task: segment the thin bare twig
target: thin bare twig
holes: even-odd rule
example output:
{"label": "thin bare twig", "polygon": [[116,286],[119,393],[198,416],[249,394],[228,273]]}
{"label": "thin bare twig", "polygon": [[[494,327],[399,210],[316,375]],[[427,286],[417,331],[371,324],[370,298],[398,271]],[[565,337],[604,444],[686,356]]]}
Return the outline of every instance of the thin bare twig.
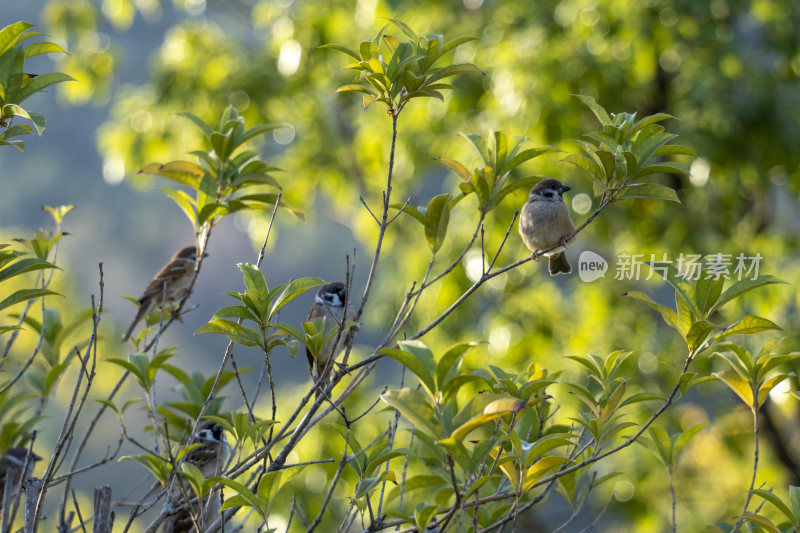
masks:
{"label": "thin bare twig", "polygon": [[380,222],[373,212],[366,203],[363,197],[364,196],[359,196],[359,198],[361,202],[375,221],[380,226]]}
{"label": "thin bare twig", "polygon": [[82,395],[79,394],[84,377],[84,373],[79,373],[77,382],[53,453],[44,474],[41,479],[41,488],[35,502],[31,522],[32,531],[36,531],[48,486],[55,472],[56,464],[60,458],[62,452],[67,452],[64,448],[73,433],[75,425],[81,413],[93,381],[97,355],[96,348],[99,326],[103,310],[104,291],[103,270],[102,263],[99,263],[99,285],[100,291],[99,306],[95,308],[94,298],[92,295],[93,325],[89,341],[86,347],[83,362],[84,367],[91,356],[92,362],[91,374],[87,377],[86,384]]}
{"label": "thin bare twig", "polygon": [[323,515],[332,496],[344,468],[348,460],[348,452],[350,433],[349,430],[345,438],[345,445],[342,457],[340,461],[330,486],[323,500],[322,506],[314,520],[308,528],[306,533],[312,533],[321,522]]}
{"label": "thin bare twig", "polygon": [[[747,513],[748,508],[751,501],[756,480],[759,457],[759,404],[758,383],[751,383],[751,393],[753,398],[751,408],[753,415],[754,441],[754,452],[752,473],[750,485],[746,498],[742,513],[743,515]],[[744,522],[744,518],[740,518],[737,522],[731,533],[736,533]]]}

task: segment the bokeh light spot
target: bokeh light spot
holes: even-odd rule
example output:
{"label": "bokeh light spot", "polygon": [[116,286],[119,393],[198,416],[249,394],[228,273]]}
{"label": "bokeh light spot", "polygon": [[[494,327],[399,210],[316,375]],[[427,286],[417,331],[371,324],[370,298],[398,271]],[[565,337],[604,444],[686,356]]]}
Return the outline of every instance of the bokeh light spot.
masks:
{"label": "bokeh light spot", "polygon": [[278,61],[278,69],[281,74],[285,76],[289,76],[295,74],[299,67],[302,54],[302,48],[299,42],[295,40],[291,40],[284,42],[280,49]]}
{"label": "bokeh light spot", "polygon": [[693,161],[690,167],[690,176],[689,174],[690,182],[696,187],[701,187],[705,186],[709,179],[710,175],[710,164],[708,160],[699,157]]}
{"label": "bokeh light spot", "polygon": [[614,487],[614,495],[616,500],[620,502],[626,502],[632,499],[635,493],[635,488],[633,484],[629,481],[624,480],[618,482]]}
{"label": "bokeh light spot", "polygon": [[590,196],[584,193],[580,193],[575,195],[572,201],[572,207],[575,212],[582,215],[588,213],[592,205],[592,201]]}
{"label": "bokeh light spot", "polygon": [[125,174],[125,166],[124,162],[121,158],[114,156],[105,157],[103,164],[103,178],[106,183],[113,185],[119,184],[123,181]]}

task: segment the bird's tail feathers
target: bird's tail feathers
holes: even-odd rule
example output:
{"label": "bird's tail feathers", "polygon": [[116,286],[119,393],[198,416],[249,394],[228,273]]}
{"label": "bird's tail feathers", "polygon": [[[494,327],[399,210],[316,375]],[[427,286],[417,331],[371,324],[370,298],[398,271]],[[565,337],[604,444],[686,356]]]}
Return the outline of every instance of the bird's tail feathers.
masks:
{"label": "bird's tail feathers", "polygon": [[552,277],[560,273],[568,274],[571,273],[571,267],[564,252],[560,252],[560,253],[550,256],[549,261],[549,272]]}

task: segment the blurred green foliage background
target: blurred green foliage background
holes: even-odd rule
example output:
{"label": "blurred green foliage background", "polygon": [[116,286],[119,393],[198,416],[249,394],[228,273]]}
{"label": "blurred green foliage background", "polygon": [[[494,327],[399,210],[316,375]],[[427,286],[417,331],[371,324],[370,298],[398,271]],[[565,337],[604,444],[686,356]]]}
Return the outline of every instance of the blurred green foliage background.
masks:
{"label": "blurred green foliage background", "polygon": [[[492,364],[520,372],[532,362],[568,375],[579,369],[562,355],[634,350],[628,370],[643,390],[665,391],[683,356],[680,339],[652,311],[617,295],[640,289],[669,305],[672,292],[661,280],[616,280],[615,259],[620,253],[663,254],[762,254],[761,272],[791,282],[752,292],[729,312],[758,314],[784,326],[785,351],[797,350],[800,212],[800,3],[786,0],[673,1],[565,0],[520,3],[500,0],[426,1],[185,0],[52,0],[2,8],[7,23],[20,18],[37,24],[70,52],[56,66],[78,80],[58,87],[58,109],[39,104],[49,121],[43,139],[30,140],[27,155],[0,151],[0,165],[11,193],[1,199],[3,232],[33,229],[45,219],[31,214],[40,203],[75,203],[79,208],[64,226],[72,235],[63,243],[65,260],[80,272],[76,293],[86,294],[96,283],[96,261],[108,261],[109,302],[119,332],[133,312],[118,296],[137,293],[173,249],[191,238],[190,227],[149,176],[135,174],[144,164],[184,158],[199,140],[196,131],[176,113],[188,111],[212,122],[231,103],[252,123],[285,123],[261,149],[263,159],[282,169],[287,199],[307,211],[305,222],[281,215],[264,265],[271,285],[301,276],[343,278],[346,255],[357,249],[357,289],[363,287],[366,265],[376,230],[359,197],[377,207],[385,178],[392,123],[379,105],[364,110],[354,95],[333,93],[336,87],[351,80],[344,56],[317,46],[337,42],[352,47],[376,34],[389,17],[401,19],[420,34],[441,33],[448,39],[472,35],[480,38],[457,49],[455,62],[474,62],[486,75],[459,75],[443,103],[430,99],[412,101],[399,120],[395,201],[422,205],[439,192],[456,193],[459,178],[432,159],[442,155],[477,167],[479,159],[458,132],[486,135],[493,130],[575,152],[571,140],[596,127],[595,119],[572,94],[592,95],[611,112],[670,113],[681,119],[667,124],[697,155],[690,178],[656,177],[677,190],[682,204],[636,200],[615,204],[583,232],[567,252],[574,270],[581,250],[594,250],[610,262],[605,278],[586,284],[576,276],[549,278],[543,265],[530,263],[490,282],[424,340],[434,349],[467,340],[489,341],[467,358],[468,366]],[[752,444],[749,413],[721,383],[700,385],[659,423],[670,431],[713,420],[689,445],[675,474],[679,524],[689,532],[739,513],[749,479]],[[669,520],[668,478],[655,459],[634,446],[603,467],[624,474],[599,492],[580,524],[588,524],[613,493],[616,499],[598,524],[601,531],[666,531]],[[413,279],[421,279],[430,258],[420,225],[403,216],[390,230],[361,342],[381,337]],[[239,289],[235,263],[254,257],[246,243],[260,244],[267,224],[264,219],[240,217],[219,229],[195,296],[199,324],[225,301],[220,291]],[[782,494],[788,483],[800,484],[800,432],[797,400],[782,393],[766,406],[776,430],[766,431],[762,480]],[[573,187],[568,197],[576,224],[592,209],[583,195],[592,195],[591,180],[555,153],[526,163],[519,172],[554,176]],[[477,248],[454,273],[424,295],[412,332],[435,317],[471,284],[469,266],[481,258]],[[457,205],[437,266],[444,267],[471,237],[478,212],[470,199]],[[486,220],[485,246],[492,255],[528,194],[523,191],[509,197]],[[191,323],[171,330],[169,342],[190,347],[178,356],[210,369],[224,345],[191,340]],[[553,495],[554,504],[528,516],[528,531],[547,531],[570,515],[565,504]],[[528,253],[513,230],[499,264],[514,262]],[[302,360],[278,368],[294,382],[306,383]],[[295,309],[296,321],[304,319],[306,301]],[[557,389],[551,392],[563,403],[574,401]],[[697,361],[706,372],[719,362]],[[776,457],[777,449],[789,450],[789,460]],[[312,479],[296,490],[315,491]],[[109,342],[109,355],[123,348]],[[309,458],[325,452],[308,448]]]}

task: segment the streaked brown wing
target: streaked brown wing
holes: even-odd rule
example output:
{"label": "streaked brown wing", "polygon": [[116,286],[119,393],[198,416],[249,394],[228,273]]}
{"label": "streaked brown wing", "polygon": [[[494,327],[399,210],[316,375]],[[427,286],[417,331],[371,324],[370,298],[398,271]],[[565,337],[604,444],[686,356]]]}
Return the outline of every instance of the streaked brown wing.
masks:
{"label": "streaked brown wing", "polygon": [[220,447],[216,445],[203,445],[193,450],[186,455],[185,461],[193,464],[198,467],[206,478],[214,475],[218,467],[222,469],[225,465],[221,464],[217,465],[217,462],[225,459],[219,456]]}
{"label": "streaked brown wing", "polygon": [[163,286],[165,280],[167,283],[167,295],[170,296],[170,284],[176,280],[191,273],[189,264],[185,262],[181,261],[179,262],[171,262],[162,268],[148,285],[139,300],[141,302],[146,299],[154,296],[159,299],[161,294],[164,289]]}

